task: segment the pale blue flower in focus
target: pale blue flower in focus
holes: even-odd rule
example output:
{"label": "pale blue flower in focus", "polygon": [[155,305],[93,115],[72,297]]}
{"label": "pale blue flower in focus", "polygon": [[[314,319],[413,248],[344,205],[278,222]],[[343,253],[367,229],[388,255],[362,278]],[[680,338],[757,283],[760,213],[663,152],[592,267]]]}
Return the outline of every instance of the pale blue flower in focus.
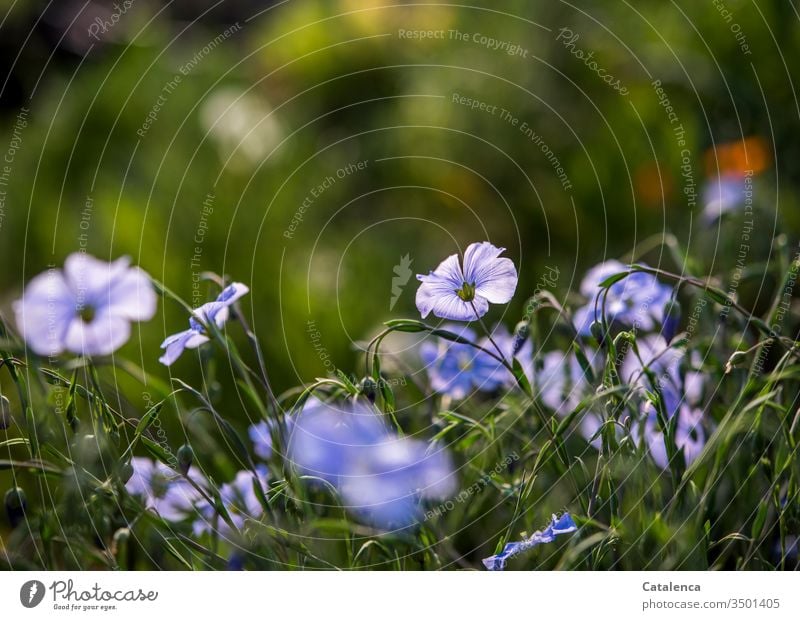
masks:
{"label": "pale blue flower in focus", "polygon": [[25,288],[23,297],[14,304],[16,320],[26,344],[38,355],[54,356],[66,351],[87,356],[111,354],[128,341],[131,333],[131,322],[150,320],[156,312],[157,298],[149,276],[139,268],[130,266],[130,259],[126,257],[108,263],[81,252],[75,252],[66,259],[63,270],[51,269],[33,278]]}
{"label": "pale blue flower in focus", "polygon": [[386,530],[411,526],[421,517],[421,501],[443,499],[452,494],[455,488],[455,479],[450,458],[444,449],[421,441],[398,436],[388,428],[381,417],[364,403],[358,401],[335,404],[312,399],[296,417],[289,442],[289,459],[302,474],[327,481],[336,488],[345,507],[368,523]]}
{"label": "pale blue flower in focus", "polygon": [[236,282],[229,285],[222,291],[215,301],[204,304],[195,310],[189,321],[190,329],[172,335],[165,339],[161,345],[165,352],[158,360],[168,367],[178,359],[185,349],[194,349],[209,341],[209,337],[204,326],[213,324],[220,329],[230,317],[230,306],[243,296],[249,292],[249,288],[244,284]]}
{"label": "pale blue flower in focus", "polygon": [[538,545],[553,542],[557,536],[577,531],[577,526],[569,513],[565,513],[558,517],[553,514],[551,522],[544,530],[536,532],[526,539],[518,542],[507,543],[499,554],[484,559],[483,564],[488,570],[497,571],[503,571],[508,560]]}
{"label": "pale blue flower in focus", "polygon": [[605,302],[606,321],[610,325],[617,324],[625,327],[645,331],[651,331],[661,326],[664,320],[664,313],[672,295],[672,287],[663,284],[653,275],[642,272],[635,272],[609,286],[607,295],[600,284],[610,276],[628,271],[629,267],[616,260],[609,260],[594,267],[588,271],[581,284],[580,293],[588,300],[586,305],[575,311],[574,322],[577,332],[585,337],[591,334],[591,324],[596,321],[601,322]]}
{"label": "pale blue flower in focus", "polygon": [[[156,462],[146,457],[132,457],[131,462],[133,472],[125,486],[130,495],[140,497],[144,502],[146,508],[155,512],[164,519],[170,521],[180,521],[196,513],[194,506],[202,497],[193,485],[182,475],[160,462]],[[186,475],[201,487],[205,486],[205,479],[197,469],[192,466]]]}
{"label": "pale blue flower in focus", "polygon": [[457,254],[449,256],[435,270],[426,275],[417,275],[417,279],[422,282],[416,294],[416,305],[423,319],[431,313],[440,318],[458,321],[472,321],[486,314],[490,303],[503,304],[510,302],[516,289],[518,278],[516,269],[511,259],[499,257],[506,249],[496,247],[488,242],[470,244],[464,253],[463,266]]}

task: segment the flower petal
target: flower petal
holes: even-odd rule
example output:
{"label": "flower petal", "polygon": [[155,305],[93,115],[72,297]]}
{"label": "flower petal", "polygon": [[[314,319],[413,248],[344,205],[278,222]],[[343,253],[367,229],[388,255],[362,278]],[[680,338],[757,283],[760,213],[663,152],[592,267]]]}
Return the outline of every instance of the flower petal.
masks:
{"label": "flower petal", "polygon": [[513,262],[507,258],[497,258],[506,248],[498,248],[488,242],[472,243],[467,249],[464,258],[464,276],[466,281],[475,286],[476,295],[484,298],[491,303],[501,304],[509,302],[512,298],[516,289],[518,278],[516,269]]}
{"label": "flower petal", "polygon": [[[455,297],[460,300],[455,292],[462,287],[464,281],[457,255],[451,255],[440,264],[435,271],[427,275],[417,274],[417,279],[422,282],[416,294],[416,305],[421,314],[422,318],[426,318],[441,297]],[[454,318],[454,320],[468,320],[461,318]]]}
{"label": "flower petal", "polygon": [[488,313],[489,305],[485,298],[476,296],[472,302],[464,302],[456,293],[447,296],[441,295],[436,298],[432,307],[432,311],[435,316],[445,319],[461,321],[472,321]]}
{"label": "flower petal", "polygon": [[219,295],[216,301],[225,303],[228,305],[232,304],[249,292],[249,288],[245,285],[238,282],[234,282],[227,286]]}
{"label": "flower petal", "polygon": [[107,293],[106,306],[108,312],[132,321],[146,321],[152,318],[155,314],[157,306],[157,297],[149,276],[138,267],[127,269],[114,278]]}
{"label": "flower petal", "polygon": [[94,317],[91,322],[85,322],[79,317],[75,317],[70,323],[65,338],[65,348],[74,353],[84,355],[107,355],[115,351],[129,339],[131,330],[129,321],[124,318],[106,313],[100,313]]}
{"label": "flower petal", "polygon": [[165,339],[161,345],[161,349],[166,349],[165,353],[158,360],[167,367],[176,361],[187,347],[187,343],[198,333],[194,330],[190,329],[172,335]]}
{"label": "flower petal", "polygon": [[75,297],[61,271],[52,269],[37,276],[26,286],[23,298],[14,303],[16,321],[21,333],[27,344],[38,355],[58,355],[64,351],[64,339],[70,324],[77,314]]}

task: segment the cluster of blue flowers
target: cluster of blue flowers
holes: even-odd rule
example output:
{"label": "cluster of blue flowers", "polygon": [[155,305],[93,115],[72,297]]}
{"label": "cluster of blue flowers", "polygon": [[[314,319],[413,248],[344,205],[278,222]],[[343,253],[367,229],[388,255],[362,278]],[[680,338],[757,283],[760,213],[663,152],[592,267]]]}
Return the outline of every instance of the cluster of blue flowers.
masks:
{"label": "cluster of blue flowers", "polygon": [[[417,306],[423,319],[431,314],[448,322],[436,328],[437,339],[426,339],[419,348],[432,391],[459,402],[479,392],[496,392],[522,386],[560,418],[571,413],[593,392],[592,377],[606,365],[605,339],[624,328],[637,336],[620,365],[620,375],[640,404],[640,415],[630,426],[634,438],[661,468],[669,468],[669,454],[681,454],[688,465],[702,452],[708,427],[702,405],[702,375],[689,364],[684,350],[670,342],[677,329],[675,292],[654,276],[612,260],[591,268],[579,286],[585,302],[569,317],[577,339],[567,351],[536,352],[523,323],[512,334],[501,322],[488,329],[481,320],[492,304],[506,304],[513,298],[519,280],[514,263],[489,241],[468,245],[462,260],[453,254],[427,275],[418,275]],[[452,460],[443,446],[401,435],[367,399],[323,400],[311,395],[298,413],[255,423],[247,429],[256,457],[266,462],[274,457],[273,439],[280,436],[284,457],[311,486],[335,489],[344,507],[362,520],[384,531],[412,527],[420,520],[423,502],[451,497],[457,486]],[[18,325],[29,347],[40,356],[68,352],[88,357],[112,354],[130,338],[131,323],[151,319],[156,312],[156,295],[149,277],[124,258],[108,264],[81,253],[69,256],[63,271],[51,270],[33,279],[15,306]],[[262,465],[240,472],[217,490],[195,466],[180,473],[150,459],[135,457],[126,487],[131,495],[141,497],[146,507],[169,521],[192,520],[195,534],[236,535],[252,520],[264,515],[260,492],[268,492],[268,469]],[[200,347],[230,318],[233,305],[250,291],[243,283],[235,282],[224,287],[216,299],[192,311],[188,328],[163,340],[161,362],[168,367],[186,350]],[[578,529],[569,513],[564,513],[543,530],[521,541],[507,544],[501,553],[483,561],[489,570],[502,570],[510,557]],[[578,428],[587,442],[599,448],[598,431],[606,420],[589,405],[578,418]],[[676,423],[673,448],[667,445],[661,412]],[[483,328],[483,336],[464,324],[475,321]]]}
{"label": "cluster of blue flowers", "polygon": [[[538,398],[556,414],[563,417],[573,412],[594,389],[589,379],[589,374],[601,372],[606,361],[604,352],[595,345],[624,328],[637,336],[637,353],[630,349],[624,358],[622,376],[641,399],[641,414],[634,427],[635,439],[646,446],[655,463],[666,470],[668,463],[664,432],[659,423],[655,404],[644,396],[644,388],[660,392],[669,419],[677,416],[676,448],[689,464],[698,456],[705,443],[705,425],[700,391],[702,376],[695,371],[686,373],[680,363],[686,351],[670,344],[678,325],[674,290],[652,274],[634,270],[616,260],[609,260],[590,269],[581,282],[580,291],[586,302],[573,313],[572,324],[578,337],[575,342],[585,361],[583,365],[573,349],[543,352],[536,357],[531,341],[511,335],[503,325],[497,325],[480,340],[472,329],[446,323],[442,328],[458,336],[458,340],[425,341],[420,346],[420,356],[426,370],[432,391],[460,401],[477,392],[493,392],[501,388],[511,389],[517,382],[508,369],[515,358],[533,386]],[[417,295],[417,306],[423,318],[430,312],[443,319],[472,322],[485,314],[489,302],[504,303],[510,300],[516,288],[516,272],[500,256],[504,250],[485,242],[471,245],[466,249],[463,270],[454,254],[427,276],[417,276],[423,282]],[[581,435],[594,446],[599,447],[598,433],[604,421],[601,413],[589,407],[580,414],[579,427]],[[649,376],[659,377],[656,387],[649,384]],[[484,298],[475,304],[481,290]]]}

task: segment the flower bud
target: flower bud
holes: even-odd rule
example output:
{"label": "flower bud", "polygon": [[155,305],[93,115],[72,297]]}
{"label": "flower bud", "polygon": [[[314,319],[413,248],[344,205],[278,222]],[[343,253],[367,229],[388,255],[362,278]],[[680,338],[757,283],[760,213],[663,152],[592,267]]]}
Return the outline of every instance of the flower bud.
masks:
{"label": "flower bud", "polygon": [[676,300],[672,299],[666,303],[663,315],[662,334],[666,341],[670,342],[677,333],[681,318],[681,310],[680,306]]}
{"label": "flower bud", "polygon": [[359,387],[361,393],[368,398],[371,403],[375,403],[378,386],[376,382],[370,377],[365,377],[362,381]]}
{"label": "flower bud", "polygon": [[11,414],[11,408],[10,403],[7,397],[3,395],[0,395],[0,430],[4,430],[8,428],[13,421]]}
{"label": "flower bud", "polygon": [[605,334],[602,323],[596,320],[591,323],[590,328],[590,332],[599,345],[603,344],[605,340]]}
{"label": "flower bud", "polygon": [[130,536],[130,529],[126,527],[117,529],[113,536],[111,547],[111,552],[116,559],[118,566],[127,566],[128,562],[128,552]]}
{"label": "flower bud", "polygon": [[724,374],[728,374],[732,372],[733,368],[741,364],[746,360],[748,355],[746,351],[735,351],[729,358],[726,364]]}
{"label": "flower bud", "polygon": [[120,468],[119,475],[120,481],[125,485],[130,479],[134,472],[133,465],[129,462],[122,464]]}
{"label": "flower bud", "polygon": [[8,518],[12,527],[16,527],[17,524],[24,519],[27,506],[27,501],[24,491],[19,487],[13,487],[6,492],[4,498],[4,503]]}
{"label": "flower bud", "polygon": [[188,444],[184,444],[179,449],[177,453],[177,467],[178,471],[185,475],[187,474],[194,460],[194,453],[192,448]]}
{"label": "flower bud", "polygon": [[512,356],[517,355],[524,345],[530,333],[530,325],[528,321],[520,321],[515,328],[514,332],[513,351]]}

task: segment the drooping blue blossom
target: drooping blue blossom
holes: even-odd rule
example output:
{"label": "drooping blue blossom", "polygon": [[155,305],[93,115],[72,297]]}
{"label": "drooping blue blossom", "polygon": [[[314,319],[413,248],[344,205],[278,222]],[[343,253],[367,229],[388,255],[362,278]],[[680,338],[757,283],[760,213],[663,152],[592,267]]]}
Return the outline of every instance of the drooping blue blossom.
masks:
{"label": "drooping blue blossom", "polygon": [[197,507],[199,515],[193,524],[193,532],[198,536],[204,533],[212,533],[215,529],[220,536],[228,538],[235,534],[242,532],[247,520],[257,520],[263,513],[263,507],[256,494],[254,484],[260,485],[265,495],[268,476],[268,469],[263,466],[256,466],[256,475],[250,470],[239,471],[232,482],[223,484],[219,490],[220,499],[229,516],[235,530],[235,532],[225,520],[218,516],[213,506],[204,500],[198,502]]}
{"label": "drooping blue blossom", "polygon": [[464,254],[463,267],[456,253],[446,259],[433,271],[426,275],[417,275],[417,279],[422,282],[416,294],[416,305],[423,319],[431,313],[440,318],[458,321],[472,321],[486,314],[490,303],[503,304],[510,302],[516,289],[518,278],[516,268],[509,258],[499,258],[505,249],[496,247],[488,242],[469,244]]}
{"label": "drooping blue blossom", "polygon": [[672,294],[672,287],[663,284],[652,274],[641,272],[635,272],[609,286],[607,294],[600,284],[610,276],[627,271],[628,267],[619,261],[609,260],[594,267],[588,271],[580,286],[580,292],[587,300],[587,304],[575,311],[574,323],[579,335],[588,336],[591,332],[591,324],[602,319],[603,306],[605,302],[606,321],[610,325],[615,324],[647,332],[656,329],[663,323],[665,310]]}
{"label": "drooping blue blossom", "polygon": [[131,462],[133,472],[125,486],[129,494],[142,498],[147,509],[152,510],[167,521],[181,521],[195,514],[195,505],[201,498],[201,493],[185,478],[188,477],[200,487],[205,487],[205,479],[195,467],[190,468],[185,477],[163,464],[144,457],[132,457]]}
{"label": "drooping blue blossom", "polygon": [[447,498],[455,489],[455,479],[450,458],[445,450],[422,441],[398,436],[388,428],[381,417],[365,403],[352,401],[335,405],[311,399],[296,418],[289,441],[288,458],[302,474],[327,481],[336,488],[345,507],[370,524],[383,529],[405,528],[412,525],[421,517],[421,501]]}
{"label": "drooping blue blossom", "polygon": [[87,356],[111,354],[128,341],[131,333],[131,322],[147,321],[156,313],[157,298],[149,276],[137,267],[130,267],[130,258],[124,257],[110,263],[99,260],[83,252],[76,252],[67,257],[63,270],[51,269],[33,278],[26,287],[22,298],[13,304],[17,323],[28,346],[39,355],[55,356],[66,351]]}
{"label": "drooping blue blossom", "polygon": [[194,349],[211,340],[206,331],[205,325],[215,324],[220,329],[228,319],[230,314],[230,307],[243,296],[249,292],[249,288],[244,284],[236,282],[227,286],[219,295],[215,301],[206,303],[194,310],[193,315],[189,320],[190,328],[167,337],[160,346],[166,351],[159,361],[168,367],[178,359],[185,349]]}
{"label": "drooping blue blossom", "polygon": [[282,437],[287,437],[290,433],[293,422],[293,418],[286,416],[281,424],[275,420],[261,421],[248,427],[248,435],[253,445],[254,451],[257,456],[263,460],[271,459],[273,447],[273,433],[276,428],[280,427],[279,432],[283,433]]}
{"label": "drooping blue blossom", "polygon": [[[508,372],[497,360],[487,353],[473,346],[440,338],[434,342],[427,340],[420,345],[420,355],[425,366],[433,390],[441,394],[446,394],[457,400],[465,399],[473,390],[494,391],[507,381]],[[476,343],[475,331],[456,325],[444,325],[443,328]],[[487,349],[493,350],[490,344]]]}
{"label": "drooping blue blossom", "polygon": [[499,554],[484,559],[483,564],[489,571],[501,571],[505,569],[508,560],[541,544],[553,542],[558,535],[571,533],[576,531],[577,527],[569,513],[565,513],[558,517],[553,514],[551,523],[543,530],[535,532],[528,538],[518,542],[507,543]]}

